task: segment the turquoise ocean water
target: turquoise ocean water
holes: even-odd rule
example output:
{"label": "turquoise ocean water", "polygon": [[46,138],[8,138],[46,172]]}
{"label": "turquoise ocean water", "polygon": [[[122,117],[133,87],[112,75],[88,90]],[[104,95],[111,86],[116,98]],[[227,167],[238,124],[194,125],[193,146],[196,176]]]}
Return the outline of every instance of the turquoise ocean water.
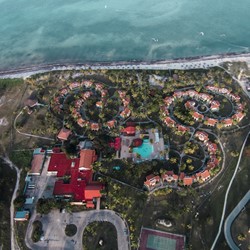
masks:
{"label": "turquoise ocean water", "polygon": [[223,0],[112,0],[42,0],[38,1],[24,0],[0,0],[0,70],[37,64],[74,62],[105,61],[136,60],[149,60],[166,59],[235,52],[248,52],[250,45],[250,0],[239,0],[235,1]]}

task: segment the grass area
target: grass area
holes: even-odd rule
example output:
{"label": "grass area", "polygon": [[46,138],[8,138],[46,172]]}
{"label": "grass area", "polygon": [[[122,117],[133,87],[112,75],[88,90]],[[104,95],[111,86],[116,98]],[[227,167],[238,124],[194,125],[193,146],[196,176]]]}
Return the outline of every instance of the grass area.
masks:
{"label": "grass area", "polygon": [[238,216],[235,220],[232,225],[232,233],[234,241],[239,245],[241,249],[246,249],[250,250],[250,233],[249,235],[248,230],[250,227],[250,203],[247,204],[245,208],[240,212]]}
{"label": "grass area", "polygon": [[86,250],[116,250],[118,249],[117,240],[117,233],[115,227],[111,223],[107,222],[93,222],[88,225],[84,230],[82,242],[83,242],[83,249]]}
{"label": "grass area", "polygon": [[127,221],[129,227],[131,244],[132,249],[136,249],[137,247],[140,231],[142,225],[142,221],[143,213],[147,196],[146,193],[113,181],[106,177],[103,181],[107,183],[106,187],[107,193],[103,198],[102,204],[103,208],[106,207],[119,213],[123,219]]}
{"label": "grass area", "polygon": [[[186,235],[190,232],[191,218],[190,214],[191,214],[193,209],[192,204],[197,198],[197,193],[193,188],[183,189],[178,191],[167,188],[155,192],[151,195],[148,201],[144,211],[143,220],[143,226],[155,229],[158,229],[170,232],[182,234]],[[158,219],[163,219],[169,221],[171,221],[172,225],[171,227],[167,228],[156,223]]]}
{"label": "grass area", "polygon": [[28,225],[29,222],[28,221],[20,222],[22,221],[15,223],[15,227],[16,237],[18,244],[19,248],[22,250],[29,250],[29,247],[28,249],[25,243],[25,238],[26,232]]}
{"label": "grass area", "polygon": [[0,199],[0,222],[1,220],[0,227],[0,246],[2,245],[3,249],[9,250],[10,248],[10,217],[10,205],[12,194],[14,190],[16,179],[16,174],[15,170],[13,170],[0,159],[0,188],[1,192]]}
{"label": "grass area", "polygon": [[[227,188],[237,163],[238,158],[235,158],[230,155],[230,152],[236,148],[241,148],[242,143],[246,134],[246,131],[242,132],[238,132],[231,135],[230,141],[226,138],[222,138],[223,142],[227,142],[226,152],[227,154],[225,168],[223,172],[211,185],[207,185],[203,190],[203,192],[207,193],[213,189],[217,184],[216,190],[211,195],[204,199],[205,200],[198,209],[199,215],[195,220],[193,216],[192,228],[195,228],[191,233],[190,241],[192,244],[193,249],[210,249],[213,241],[217,233],[221,217],[225,194]],[[238,201],[242,198],[245,193],[244,189],[249,188],[249,181],[243,180],[248,175],[243,170],[245,168],[247,172],[247,164],[244,168],[242,165],[242,176],[240,171],[235,179],[240,178],[234,183],[238,182],[239,186],[237,188],[233,185],[230,192],[227,209],[225,217],[229,214],[229,210],[231,211]],[[222,233],[217,245],[219,247],[216,249],[228,249],[228,246],[226,244]]]}

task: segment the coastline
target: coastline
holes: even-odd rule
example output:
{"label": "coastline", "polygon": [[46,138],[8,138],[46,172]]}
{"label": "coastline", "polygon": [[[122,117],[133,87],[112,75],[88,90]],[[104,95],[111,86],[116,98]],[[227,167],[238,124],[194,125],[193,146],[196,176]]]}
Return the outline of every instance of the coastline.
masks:
{"label": "coastline", "polygon": [[184,70],[191,69],[206,69],[218,66],[223,63],[228,62],[245,62],[250,64],[250,53],[232,53],[228,54],[220,54],[207,56],[203,56],[184,58],[179,58],[166,60],[146,61],[134,61],[136,60],[128,61],[106,62],[95,62],[77,63],[73,64],[69,63],[59,63],[29,66],[21,68],[0,71],[0,79],[9,78],[25,78],[39,73],[43,73],[53,71],[92,69],[92,70],[111,69],[124,69],[131,70],[135,69],[142,70],[159,70],[180,69]]}

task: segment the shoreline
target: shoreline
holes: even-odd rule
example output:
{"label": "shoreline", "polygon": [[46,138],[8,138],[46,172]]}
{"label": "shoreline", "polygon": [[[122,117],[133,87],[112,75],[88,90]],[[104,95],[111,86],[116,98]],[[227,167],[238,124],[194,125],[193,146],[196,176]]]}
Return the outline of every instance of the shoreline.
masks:
{"label": "shoreline", "polygon": [[12,69],[0,71],[0,79],[9,78],[24,78],[40,73],[44,73],[52,71],[75,70],[83,70],[90,69],[94,70],[109,69],[118,69],[135,70],[133,69],[142,70],[157,70],[180,69],[184,70],[193,69],[206,69],[218,66],[222,63],[229,62],[245,62],[250,64],[250,53],[231,53],[229,54],[221,54],[206,56],[200,56],[184,58],[179,58],[166,60],[144,61],[138,61],[134,60],[128,61],[102,62],[71,63],[63,63],[45,64],[22,67],[16,69]]}

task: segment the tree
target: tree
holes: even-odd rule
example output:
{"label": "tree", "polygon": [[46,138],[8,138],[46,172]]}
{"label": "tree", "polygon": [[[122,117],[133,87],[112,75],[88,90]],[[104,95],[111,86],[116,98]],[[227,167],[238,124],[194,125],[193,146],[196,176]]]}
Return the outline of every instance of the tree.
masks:
{"label": "tree", "polygon": [[26,196],[24,195],[20,195],[14,200],[14,204],[16,208],[22,208],[23,207],[26,200]]}
{"label": "tree", "polygon": [[242,233],[240,233],[237,238],[239,241],[243,241],[246,240],[246,235]]}

